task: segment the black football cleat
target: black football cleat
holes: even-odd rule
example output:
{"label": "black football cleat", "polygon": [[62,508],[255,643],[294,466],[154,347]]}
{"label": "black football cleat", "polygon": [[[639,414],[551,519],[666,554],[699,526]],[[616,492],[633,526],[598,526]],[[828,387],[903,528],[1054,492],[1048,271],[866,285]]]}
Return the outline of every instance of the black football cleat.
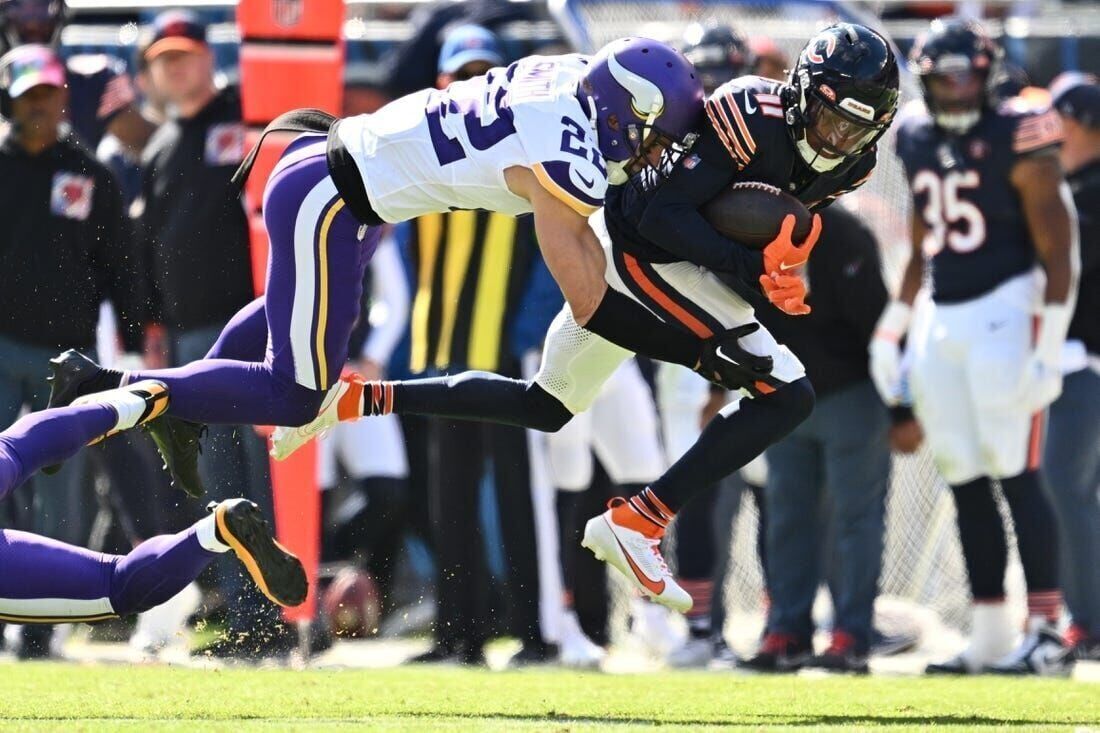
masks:
{"label": "black football cleat", "polygon": [[795,672],[808,664],[814,655],[811,640],[792,634],[769,632],[765,636],[756,655],[740,662],[739,669],[761,672],[784,673]]}
{"label": "black football cleat", "polygon": [[64,407],[72,403],[76,398],[89,391],[98,391],[80,388],[105,371],[98,364],[74,349],[69,349],[49,361],[50,376],[46,378],[50,386],[50,394],[47,408]]}
{"label": "black football cleat", "polygon": [[230,547],[245,567],[261,592],[273,602],[284,607],[297,606],[305,600],[308,592],[308,581],[302,565],[296,556],[276,541],[270,528],[256,504],[245,499],[231,499],[208,505],[208,509],[214,513],[218,539]]}
{"label": "black football cleat", "polygon": [[822,654],[814,656],[807,666],[828,671],[861,674],[869,674],[868,653],[867,648],[859,646],[850,634],[836,629],[832,635],[830,646]]}
{"label": "black football cleat", "polygon": [[[89,390],[82,391],[81,388],[104,371],[98,364],[74,349],[69,349],[49,361],[50,376],[46,377],[50,387],[50,394],[47,409],[68,406],[77,398]],[[51,464],[41,469],[44,474],[51,475],[60,470],[62,464]]]}
{"label": "black football cleat", "polygon": [[198,458],[202,451],[201,440],[205,435],[207,430],[206,425],[185,420],[169,415],[165,415],[142,426],[153,440],[164,462],[164,467],[171,474],[172,482],[192,498],[199,498],[205,495],[206,490],[198,469]]}

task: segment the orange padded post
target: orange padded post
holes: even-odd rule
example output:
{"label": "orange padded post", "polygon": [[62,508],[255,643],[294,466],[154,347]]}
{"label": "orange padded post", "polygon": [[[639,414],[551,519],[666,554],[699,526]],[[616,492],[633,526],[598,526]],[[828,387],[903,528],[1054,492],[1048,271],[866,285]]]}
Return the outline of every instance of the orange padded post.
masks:
{"label": "orange padded post", "polygon": [[[243,117],[250,130],[246,139],[250,150],[263,126],[278,115],[293,108],[314,107],[339,115],[342,105],[344,54],[342,31],[345,15],[344,0],[239,0],[236,19],[241,32],[240,69]],[[272,479],[278,539],[302,559],[310,582],[308,601],[284,614],[289,621],[303,622],[314,619],[317,607],[316,586],[320,556],[320,499],[316,476],[316,450],[311,444],[284,462],[272,462]],[[262,197],[265,181],[292,135],[268,136],[254,166],[246,186],[246,204],[249,210],[254,281],[257,294],[263,292],[268,256],[268,240],[262,218]]]}

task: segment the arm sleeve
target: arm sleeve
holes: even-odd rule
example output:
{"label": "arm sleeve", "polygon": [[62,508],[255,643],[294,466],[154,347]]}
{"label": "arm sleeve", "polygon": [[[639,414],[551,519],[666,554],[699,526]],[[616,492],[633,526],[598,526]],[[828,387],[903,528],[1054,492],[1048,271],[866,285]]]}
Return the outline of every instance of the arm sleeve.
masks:
{"label": "arm sleeve", "polygon": [[763,272],[762,254],[722,236],[710,225],[699,211],[699,207],[711,200],[724,188],[737,180],[752,180],[751,176],[735,170],[728,156],[713,132],[705,132],[692,153],[678,163],[669,177],[652,195],[642,215],[639,228],[649,241],[683,260],[733,275],[754,288]]}
{"label": "arm sleeve", "polygon": [[99,250],[97,261],[106,297],[110,300],[117,315],[120,335],[125,352],[141,351],[142,341],[142,328],[145,321],[147,294],[141,274],[142,263],[134,244],[134,240],[123,211],[121,193],[111,176],[104,171],[96,195],[96,225]]}
{"label": "arm sleeve", "polygon": [[362,356],[382,365],[387,364],[408,323],[410,304],[410,296],[406,278],[392,234],[387,234],[380,243],[371,261],[372,294],[385,306],[385,319],[376,324],[372,323],[372,327],[363,347]]}

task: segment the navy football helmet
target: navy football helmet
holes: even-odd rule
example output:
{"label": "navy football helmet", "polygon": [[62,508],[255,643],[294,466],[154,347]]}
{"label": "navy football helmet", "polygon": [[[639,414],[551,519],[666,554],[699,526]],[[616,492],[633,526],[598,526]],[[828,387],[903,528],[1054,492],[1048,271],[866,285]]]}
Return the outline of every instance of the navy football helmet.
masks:
{"label": "navy football helmet", "polygon": [[0,0],[0,52],[19,45],[30,43],[52,45],[58,41],[61,29],[65,22],[66,6],[64,0]]}
{"label": "navy football helmet", "polygon": [[679,154],[691,148],[696,136],[694,129],[703,112],[703,88],[694,68],[681,53],[663,43],[645,38],[624,38],[609,43],[588,61],[588,69],[578,88],[578,95],[588,106],[595,121],[600,151],[606,161],[610,182],[616,184],[625,182],[634,169],[646,164],[647,147],[659,142],[668,154]]}
{"label": "navy football helmet", "polygon": [[754,57],[745,40],[729,25],[708,25],[693,24],[685,30],[683,54],[694,66],[703,84],[704,90],[708,95],[727,81],[752,72]]}
{"label": "navy football helmet", "polygon": [[995,96],[994,85],[1001,78],[998,74],[1002,52],[977,21],[956,17],[948,17],[933,20],[928,31],[916,41],[909,57],[909,68],[921,81],[926,105],[937,127],[954,134],[964,134],[978,122],[984,109],[990,105]]}
{"label": "navy football helmet", "polygon": [[899,94],[899,70],[894,52],[883,36],[861,25],[843,23],[826,28],[813,37],[803,49],[782,93],[787,125],[803,161],[816,172],[824,172],[856,159],[870,151],[892,122],[897,110]]}

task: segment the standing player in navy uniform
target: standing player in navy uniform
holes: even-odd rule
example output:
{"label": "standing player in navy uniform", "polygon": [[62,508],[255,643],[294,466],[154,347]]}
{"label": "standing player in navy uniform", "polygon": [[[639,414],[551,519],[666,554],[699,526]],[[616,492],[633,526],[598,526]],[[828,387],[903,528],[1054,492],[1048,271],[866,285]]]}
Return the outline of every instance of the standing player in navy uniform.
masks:
{"label": "standing player in navy uniform", "polygon": [[[751,75],[729,82],[710,95],[694,148],[673,166],[667,178],[641,186],[612,186],[607,195],[601,239],[607,260],[605,276],[610,291],[622,293],[664,319],[705,340],[723,332],[736,336],[721,347],[743,365],[737,387],[753,397],[732,403],[708,424],[696,443],[663,476],[627,501],[617,500],[607,512],[587,522],[584,544],[621,571],[640,591],[679,612],[691,608],[692,599],[670,573],[658,547],[667,525],[694,495],[747,463],[809,416],[815,398],[801,362],[757,323],[748,298],[759,302],[762,289],[772,303],[789,314],[807,314],[805,283],[789,271],[804,264],[821,228],[818,217],[805,243],[792,243],[794,216],[788,218],[774,242],[757,252],[717,234],[698,209],[735,182],[761,182],[790,192],[812,208],[820,208],[866,181],[875,166],[875,144],[890,125],[898,102],[898,68],[887,40],[863,26],[844,24],[824,29],[808,42],[787,85]],[[549,327],[540,371],[533,381],[511,380],[478,371],[439,379],[366,383],[362,414],[411,413],[500,422],[553,432],[591,404],[602,385],[631,352],[579,327],[566,307]],[[275,457],[283,457],[303,442],[285,434],[286,444],[275,443]]]}
{"label": "standing player in navy uniform", "polygon": [[[952,489],[974,605],[970,645],[962,654],[927,671],[961,673],[989,670],[1021,673],[1052,671],[1061,668],[1062,642],[1052,628],[1061,608],[1054,517],[1038,481],[1041,411],[1061,393],[1061,353],[1073,309],[1076,286],[1074,211],[1056,154],[1061,129],[1055,112],[1025,107],[1019,99],[997,104],[987,89],[1000,54],[978,24],[960,19],[937,19],[911,55],[911,68],[922,80],[928,111],[909,115],[899,124],[897,147],[913,193],[912,251],[898,298],[883,312],[870,347],[872,375],[885,401],[896,405],[900,398],[899,341],[908,329],[912,305],[924,278],[926,259],[932,266],[932,301],[927,326],[909,336],[914,358],[910,378],[915,407],[939,470]],[[1028,588],[1029,633],[1021,646],[1012,652],[1013,635],[1004,606],[1005,532],[991,488],[997,478],[1010,507]],[[1045,294],[1037,267],[1045,269]]]}
{"label": "standing player in navy uniform", "polygon": [[[69,120],[80,140],[93,151],[108,131],[135,153],[139,153],[155,128],[140,112],[136,102],[136,92],[127,72],[125,60],[104,54],[76,54],[66,60]],[[0,52],[21,44],[35,43],[56,46],[59,42],[66,8],[64,0],[4,0],[0,5]]]}

